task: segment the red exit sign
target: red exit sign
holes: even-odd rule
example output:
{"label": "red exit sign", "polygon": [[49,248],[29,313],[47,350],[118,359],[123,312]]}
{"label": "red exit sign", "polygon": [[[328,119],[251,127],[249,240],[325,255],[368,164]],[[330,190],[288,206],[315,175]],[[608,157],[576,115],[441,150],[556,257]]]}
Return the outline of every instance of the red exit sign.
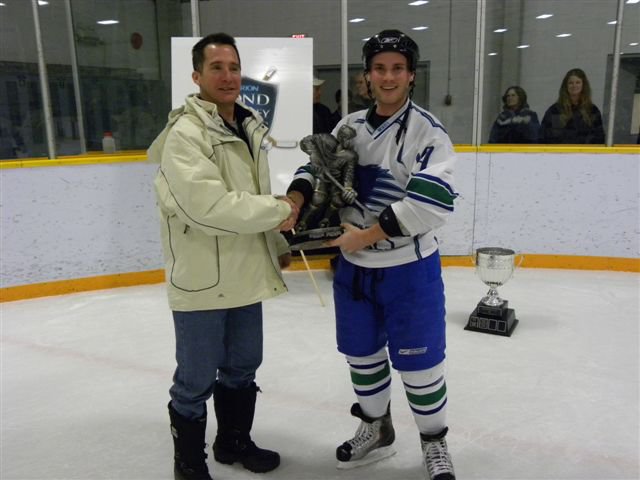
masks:
{"label": "red exit sign", "polygon": [[292,33],[291,38],[301,39],[299,38],[306,38],[306,34],[302,33],[298,33],[297,34],[293,34]]}

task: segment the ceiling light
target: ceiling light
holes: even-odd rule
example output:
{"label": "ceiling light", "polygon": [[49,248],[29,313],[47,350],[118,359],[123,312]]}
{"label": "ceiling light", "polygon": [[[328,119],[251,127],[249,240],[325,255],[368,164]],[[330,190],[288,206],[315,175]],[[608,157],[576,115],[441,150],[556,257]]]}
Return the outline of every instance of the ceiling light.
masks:
{"label": "ceiling light", "polygon": [[569,37],[573,35],[569,33],[563,33],[561,34],[556,35],[556,37],[561,38]]}
{"label": "ceiling light", "polygon": [[505,28],[499,28],[495,30],[494,29],[494,33],[503,33],[509,30]]}
{"label": "ceiling light", "polygon": [[528,48],[531,46],[527,44],[522,44],[524,45],[518,45],[517,48],[519,49],[523,49]]}
{"label": "ceiling light", "polygon": [[349,20],[350,23],[359,23],[365,21],[365,18],[354,18]]}
{"label": "ceiling light", "polygon": [[536,19],[545,19],[549,18],[553,16],[553,14],[542,14],[538,16],[537,15]]}
{"label": "ceiling light", "polygon": [[429,3],[429,1],[427,0],[417,0],[408,4],[408,5],[413,6],[418,6],[423,5]]}
{"label": "ceiling light", "polygon": [[616,22],[618,21],[615,20],[607,22],[607,24],[611,25],[615,25],[618,23]]}
{"label": "ceiling light", "polygon": [[38,5],[42,6],[50,4],[49,3],[49,2],[44,0],[38,0]]}
{"label": "ceiling light", "polygon": [[495,56],[499,54],[496,52],[492,52],[487,55],[489,56]]}
{"label": "ceiling light", "polygon": [[640,0],[627,0],[626,3],[629,4],[635,4],[640,3]]}
{"label": "ceiling light", "polygon": [[633,42],[628,44],[630,45],[628,46],[637,46],[640,44],[637,42]]}
{"label": "ceiling light", "polygon": [[0,2],[0,6],[6,6],[6,4],[2,2]]}
{"label": "ceiling light", "polygon": [[105,20],[97,21],[96,23],[103,25],[109,25],[118,24],[119,22],[118,20],[114,20],[110,19],[111,20]]}
{"label": "ceiling light", "polygon": [[412,30],[417,30],[417,31],[421,30],[425,30],[429,28],[428,26],[418,26],[416,27],[412,27]]}

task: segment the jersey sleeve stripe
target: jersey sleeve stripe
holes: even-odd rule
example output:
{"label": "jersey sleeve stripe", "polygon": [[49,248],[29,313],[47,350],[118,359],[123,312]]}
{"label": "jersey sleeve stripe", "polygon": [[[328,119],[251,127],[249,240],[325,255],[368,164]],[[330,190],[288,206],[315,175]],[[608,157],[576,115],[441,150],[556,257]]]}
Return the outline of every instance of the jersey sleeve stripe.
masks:
{"label": "jersey sleeve stripe", "polygon": [[429,121],[429,122],[433,127],[441,129],[443,132],[447,133],[447,132],[443,125],[439,124],[434,118],[425,111],[413,104],[413,109],[417,112],[423,117]]}
{"label": "jersey sleeve stripe", "polygon": [[449,184],[438,177],[422,173],[418,173],[414,175],[414,178],[417,177],[425,179],[425,180],[437,183],[443,187],[447,189],[452,196],[456,197],[459,195],[458,194],[454,192],[452,187]]}
{"label": "jersey sleeve stripe", "polygon": [[420,197],[430,199],[439,204],[448,206],[452,208],[456,195],[451,193],[446,187],[436,182],[424,180],[417,177],[411,179],[407,188],[409,194],[414,194]]}
{"label": "jersey sleeve stripe", "polygon": [[408,197],[414,200],[436,206],[453,213],[454,209],[453,206],[446,205],[429,198],[421,196],[421,195],[409,192]]}

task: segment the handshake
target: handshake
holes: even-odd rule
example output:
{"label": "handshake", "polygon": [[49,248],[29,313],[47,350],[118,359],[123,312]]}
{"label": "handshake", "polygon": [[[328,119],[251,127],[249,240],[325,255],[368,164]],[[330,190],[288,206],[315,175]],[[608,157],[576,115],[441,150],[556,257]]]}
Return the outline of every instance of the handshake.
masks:
{"label": "handshake", "polygon": [[275,197],[280,200],[289,204],[291,208],[291,212],[289,216],[275,228],[282,233],[293,229],[297,223],[300,212],[300,209],[294,201],[290,197],[286,196],[276,195]]}

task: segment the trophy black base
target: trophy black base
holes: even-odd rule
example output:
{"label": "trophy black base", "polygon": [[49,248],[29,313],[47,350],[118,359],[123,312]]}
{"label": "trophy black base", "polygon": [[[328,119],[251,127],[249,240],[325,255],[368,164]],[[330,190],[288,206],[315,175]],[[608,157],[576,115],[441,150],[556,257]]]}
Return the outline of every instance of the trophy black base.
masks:
{"label": "trophy black base", "polygon": [[329,226],[331,227],[319,228],[298,232],[288,240],[291,251],[308,250],[312,250],[326,248],[326,242],[339,237],[344,231],[342,227],[338,226]]}
{"label": "trophy black base", "polygon": [[470,316],[467,324],[464,329],[467,330],[497,335],[510,337],[519,321],[516,319],[514,309],[508,308],[508,301],[505,300],[502,305],[495,307],[486,305],[480,301]]}

